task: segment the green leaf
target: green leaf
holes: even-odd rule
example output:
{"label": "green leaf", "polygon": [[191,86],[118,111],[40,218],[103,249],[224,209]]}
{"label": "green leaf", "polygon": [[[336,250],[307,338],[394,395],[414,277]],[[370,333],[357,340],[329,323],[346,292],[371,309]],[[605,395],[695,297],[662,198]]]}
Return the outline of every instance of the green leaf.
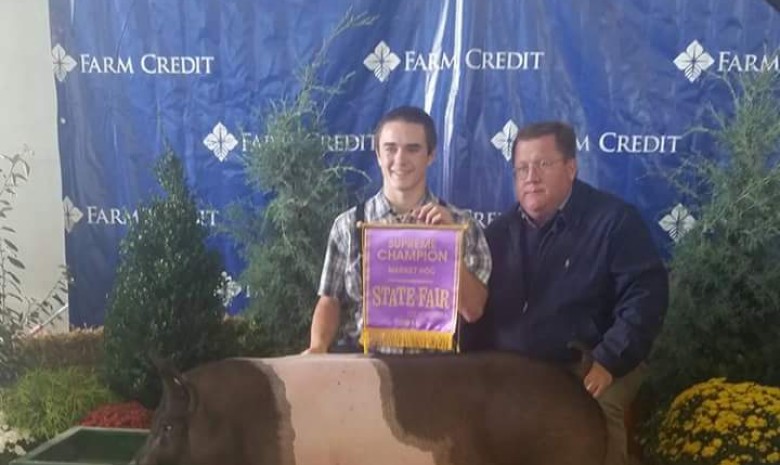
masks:
{"label": "green leaf", "polygon": [[19,184],[19,180],[25,181],[28,179],[22,174],[18,173],[14,173],[13,175],[12,173],[12,180],[15,186]]}
{"label": "green leaf", "polygon": [[6,257],[9,263],[20,269],[25,269],[25,267],[23,263],[19,260],[13,257],[8,256],[10,257]]}
{"label": "green leaf", "polygon": [[6,274],[17,284],[21,285],[21,281],[16,274],[9,270],[6,270]]}

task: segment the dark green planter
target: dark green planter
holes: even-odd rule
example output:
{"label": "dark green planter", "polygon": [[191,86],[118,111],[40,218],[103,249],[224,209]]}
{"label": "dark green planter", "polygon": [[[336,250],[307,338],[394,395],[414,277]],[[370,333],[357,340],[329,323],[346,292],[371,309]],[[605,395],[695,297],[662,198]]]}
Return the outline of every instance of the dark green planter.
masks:
{"label": "dark green planter", "polygon": [[148,434],[148,430],[111,428],[98,428],[77,426],[70,429],[41,445],[24,456],[11,461],[10,465],[69,465],[78,464],[101,465],[125,465],[130,463],[136,453],[144,443]]}

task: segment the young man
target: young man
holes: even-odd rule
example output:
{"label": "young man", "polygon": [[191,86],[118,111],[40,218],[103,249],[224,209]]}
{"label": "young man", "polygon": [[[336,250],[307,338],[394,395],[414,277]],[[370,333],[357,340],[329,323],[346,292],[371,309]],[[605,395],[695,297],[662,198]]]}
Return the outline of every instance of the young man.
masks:
{"label": "young man", "polygon": [[[363,204],[363,221],[393,223],[410,221],[429,224],[469,224],[465,236],[459,295],[459,314],[469,323],[481,318],[487,295],[486,285],[491,271],[491,256],[482,231],[466,212],[439,201],[427,188],[426,171],[434,160],[437,135],[432,119],[420,108],[404,106],[392,110],[381,119],[375,131],[376,152],[383,179],[382,190]],[[319,299],[314,310],[311,332],[310,346],[304,353],[326,353],[336,339],[340,328],[342,305],[354,319],[345,331],[351,345],[357,346],[362,324],[362,281],[358,245],[356,239],[356,206],[336,217],[331,229],[319,289]]]}
{"label": "young man", "polygon": [[584,386],[600,403],[605,413],[609,435],[607,464],[628,464],[623,412],[634,398],[642,379],[643,364],[661,327],[668,301],[668,282],[667,273],[646,226],[636,209],[616,197],[596,189],[577,179],[576,141],[573,129],[563,122],[536,123],[519,131],[512,148],[516,206],[492,222],[485,232],[492,254],[493,268],[484,318],[475,325],[463,325],[463,346],[467,350],[488,349],[513,351],[532,357],[568,364],[579,360],[580,354],[568,347],[570,342],[580,342],[591,348],[594,362],[589,372],[584,375]]}

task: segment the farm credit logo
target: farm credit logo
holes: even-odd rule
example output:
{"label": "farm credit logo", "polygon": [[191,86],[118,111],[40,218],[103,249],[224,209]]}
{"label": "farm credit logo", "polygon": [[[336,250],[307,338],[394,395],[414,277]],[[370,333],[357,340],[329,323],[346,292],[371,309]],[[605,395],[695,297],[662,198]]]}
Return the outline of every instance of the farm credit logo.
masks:
{"label": "farm credit logo", "polygon": [[780,57],[776,54],[761,54],[737,53],[733,51],[722,51],[714,55],[709,53],[698,40],[693,40],[673,61],[676,67],[683,72],[686,78],[692,83],[698,80],[703,73],[715,65],[718,73],[756,73],[766,71],[780,72]]}
{"label": "farm credit logo", "polygon": [[407,50],[397,53],[391,50],[386,41],[380,41],[370,53],[365,57],[363,64],[381,82],[386,82],[392,72],[397,69],[407,72],[425,72],[445,70],[458,70],[464,67],[470,70],[478,71],[489,70],[513,72],[518,71],[532,71],[541,69],[546,52],[540,51],[494,50],[486,50],[479,48],[471,48],[459,55],[443,52],[423,52],[416,50]]}
{"label": "farm credit logo", "polygon": [[137,56],[100,56],[87,53],[69,54],[60,44],[56,44],[51,51],[54,75],[59,82],[63,82],[71,72],[77,71],[83,74],[118,75],[131,75],[135,74],[156,75],[208,75],[213,72],[215,61],[215,56],[187,55],[162,55],[154,53],[148,53]]}
{"label": "farm credit logo", "polygon": [[[679,142],[683,139],[683,135],[655,134],[631,134],[612,131],[606,131],[595,137],[588,135],[577,138],[577,150],[581,152],[589,152],[594,149],[606,154],[677,154]],[[511,148],[518,131],[518,126],[511,118],[505,124],[501,130],[494,134],[491,140],[492,145],[498,150],[507,161],[511,160]]]}
{"label": "farm credit logo", "polygon": [[[86,224],[92,226],[125,226],[134,222],[138,222],[140,212],[136,209],[131,210],[126,208],[108,207],[94,205],[82,206],[80,209],[67,195],[63,200],[64,227],[67,233],[71,233],[80,224]],[[216,226],[219,218],[220,211],[215,209],[199,209],[197,223],[210,227]]]}

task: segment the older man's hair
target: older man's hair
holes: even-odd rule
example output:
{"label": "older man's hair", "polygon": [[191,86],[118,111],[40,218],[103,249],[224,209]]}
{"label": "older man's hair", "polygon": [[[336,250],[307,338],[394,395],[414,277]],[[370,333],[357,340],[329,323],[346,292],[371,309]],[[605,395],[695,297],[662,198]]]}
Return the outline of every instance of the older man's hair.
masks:
{"label": "older man's hair", "polygon": [[514,164],[515,151],[519,141],[527,141],[550,135],[554,136],[555,143],[558,150],[566,159],[574,159],[576,156],[576,137],[573,127],[567,124],[559,121],[546,121],[534,123],[522,128],[518,133],[512,144],[512,161]]}
{"label": "older man's hair", "polygon": [[378,146],[381,132],[385,124],[394,121],[402,121],[407,123],[418,124],[423,126],[426,138],[427,150],[428,155],[436,148],[437,140],[437,136],[435,126],[433,120],[425,111],[420,108],[412,106],[401,106],[390,111],[383,116],[377,125],[375,132],[375,142]]}

